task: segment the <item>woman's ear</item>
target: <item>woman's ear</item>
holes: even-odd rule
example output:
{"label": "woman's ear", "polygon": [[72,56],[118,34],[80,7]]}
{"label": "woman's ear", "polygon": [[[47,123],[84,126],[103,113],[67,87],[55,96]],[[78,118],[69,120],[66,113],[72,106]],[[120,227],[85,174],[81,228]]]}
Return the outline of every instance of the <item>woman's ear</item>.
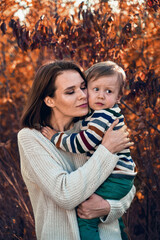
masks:
{"label": "woman's ear", "polygon": [[52,109],[55,105],[54,99],[48,96],[47,97],[46,96],[44,100],[45,104],[49,107],[52,107]]}

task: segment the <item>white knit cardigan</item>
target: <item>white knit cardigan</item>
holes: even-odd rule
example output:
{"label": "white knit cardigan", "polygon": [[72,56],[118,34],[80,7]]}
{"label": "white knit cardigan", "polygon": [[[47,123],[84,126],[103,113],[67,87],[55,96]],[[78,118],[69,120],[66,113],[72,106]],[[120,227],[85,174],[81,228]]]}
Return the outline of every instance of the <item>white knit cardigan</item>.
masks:
{"label": "white knit cardigan", "polygon": [[[78,205],[94,193],[94,192],[110,174],[113,170],[117,162],[118,158],[117,156],[112,154],[102,145],[100,145],[91,158],[86,162],[86,154],[76,154],[65,152],[56,148],[56,147],[37,130],[25,128],[18,133],[18,142],[20,155],[21,169],[21,173],[28,190],[34,214],[36,235],[38,240],[80,240],[79,231],[77,223],[75,208]],[[119,201],[109,200],[111,207],[111,211],[106,219],[101,219],[101,223],[99,225],[99,232],[102,240],[121,240],[120,231],[117,219],[127,210],[130,205],[135,193],[135,188],[133,188],[128,195]],[[67,132],[76,132],[78,124],[75,124],[74,128]]]}

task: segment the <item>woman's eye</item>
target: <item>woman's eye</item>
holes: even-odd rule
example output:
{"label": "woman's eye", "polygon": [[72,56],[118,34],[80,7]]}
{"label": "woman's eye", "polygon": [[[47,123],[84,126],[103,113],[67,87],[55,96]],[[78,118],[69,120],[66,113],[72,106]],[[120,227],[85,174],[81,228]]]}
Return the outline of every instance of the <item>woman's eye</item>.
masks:
{"label": "woman's eye", "polygon": [[99,91],[99,88],[94,88],[94,91],[97,91],[95,92]]}
{"label": "woman's eye", "polygon": [[70,95],[74,93],[74,91],[70,91],[72,92],[67,92],[65,93]]}
{"label": "woman's eye", "polygon": [[85,86],[82,86],[81,89],[84,90],[88,87]]}

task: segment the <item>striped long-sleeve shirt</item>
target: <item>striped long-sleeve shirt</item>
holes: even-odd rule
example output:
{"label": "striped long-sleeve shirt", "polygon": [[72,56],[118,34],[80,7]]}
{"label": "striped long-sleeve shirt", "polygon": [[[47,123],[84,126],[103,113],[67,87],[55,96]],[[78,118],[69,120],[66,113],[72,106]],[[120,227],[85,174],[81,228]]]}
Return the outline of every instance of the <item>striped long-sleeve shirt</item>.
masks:
{"label": "striped long-sleeve shirt", "polygon": [[[56,146],[58,148],[60,148],[65,151],[76,153],[87,153],[88,158],[90,158],[102,140],[104,133],[117,118],[119,119],[119,122],[113,130],[117,130],[124,125],[124,117],[121,113],[121,111],[117,104],[112,108],[100,110],[96,110],[94,111],[82,121],[82,127],[80,133],[73,133],[69,135],[65,133],[61,132],[54,135],[51,140]],[[111,175],[113,177],[126,177],[128,178],[136,176],[135,168],[135,164],[132,159],[130,153],[130,149],[126,149],[116,154],[119,156],[119,160],[116,166]]]}

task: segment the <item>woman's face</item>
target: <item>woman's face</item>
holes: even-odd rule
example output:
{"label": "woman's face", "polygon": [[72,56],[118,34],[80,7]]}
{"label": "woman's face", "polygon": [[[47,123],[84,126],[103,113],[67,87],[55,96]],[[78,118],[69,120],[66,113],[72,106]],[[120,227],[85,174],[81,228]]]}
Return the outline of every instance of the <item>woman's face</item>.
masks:
{"label": "woman's face", "polygon": [[60,118],[64,119],[69,118],[73,119],[75,117],[79,117],[84,116],[88,113],[88,109],[87,90],[86,85],[83,79],[78,72],[77,72],[73,70],[66,70],[61,74],[57,76],[55,83],[56,90],[53,99],[54,104],[53,109],[54,115],[58,116]]}

